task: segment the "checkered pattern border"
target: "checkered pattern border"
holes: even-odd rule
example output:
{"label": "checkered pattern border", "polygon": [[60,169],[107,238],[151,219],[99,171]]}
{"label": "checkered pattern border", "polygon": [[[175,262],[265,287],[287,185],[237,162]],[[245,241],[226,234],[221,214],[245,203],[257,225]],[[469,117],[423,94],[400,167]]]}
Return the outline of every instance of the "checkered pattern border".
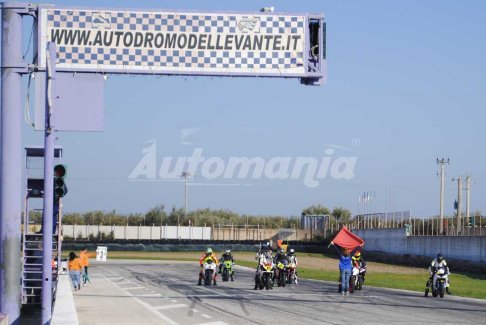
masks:
{"label": "checkered pattern border", "polygon": [[281,35],[285,38],[289,35],[301,35],[302,43],[297,51],[286,50],[221,50],[137,48],[90,46],[75,46],[59,45],[58,50],[58,62],[59,66],[81,67],[85,65],[91,65],[121,67],[139,67],[143,69],[157,68],[175,70],[179,68],[214,71],[220,69],[226,72],[233,70],[240,72],[260,70],[265,72],[274,71],[280,73],[285,70],[303,67],[304,25],[305,18],[301,16],[262,15],[258,16],[229,14],[188,14],[135,12],[64,10],[48,9],[47,14],[47,35],[49,36],[52,29],[90,30],[95,34],[99,29],[115,31],[178,33],[236,34],[245,35],[238,23],[245,19],[256,21],[251,32],[260,35]]}

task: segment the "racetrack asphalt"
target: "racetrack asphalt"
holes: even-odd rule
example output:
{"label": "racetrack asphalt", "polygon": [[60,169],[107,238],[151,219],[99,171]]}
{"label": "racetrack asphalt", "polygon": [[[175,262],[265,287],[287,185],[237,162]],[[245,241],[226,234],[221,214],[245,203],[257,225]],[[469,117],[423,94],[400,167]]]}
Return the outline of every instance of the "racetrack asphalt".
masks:
{"label": "racetrack asphalt", "polygon": [[363,290],[344,297],[337,293],[337,283],[299,279],[299,284],[271,290],[254,290],[254,270],[236,266],[235,282],[222,282],[218,274],[218,286],[196,286],[199,267],[197,262],[122,260],[110,260],[106,262],[95,262],[90,269],[92,284],[73,294],[80,324],[173,324],[227,325],[246,324],[444,324],[486,324],[486,300],[447,296],[443,298],[423,297],[423,293],[409,291],[366,287],[366,282]]}

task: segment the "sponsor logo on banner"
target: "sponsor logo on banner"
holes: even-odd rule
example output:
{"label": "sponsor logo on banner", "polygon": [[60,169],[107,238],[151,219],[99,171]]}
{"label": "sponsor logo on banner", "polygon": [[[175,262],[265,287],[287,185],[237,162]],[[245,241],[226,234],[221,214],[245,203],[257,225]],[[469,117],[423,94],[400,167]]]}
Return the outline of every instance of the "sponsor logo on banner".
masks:
{"label": "sponsor logo on banner", "polygon": [[92,27],[96,29],[98,28],[109,29],[111,28],[111,14],[109,13],[94,12],[92,16]]}
{"label": "sponsor logo on banner", "polygon": [[259,24],[260,26],[260,21],[259,17],[254,17],[252,18],[246,17],[241,19],[238,23],[238,28],[241,32],[246,33],[251,32],[260,33],[260,31]]}

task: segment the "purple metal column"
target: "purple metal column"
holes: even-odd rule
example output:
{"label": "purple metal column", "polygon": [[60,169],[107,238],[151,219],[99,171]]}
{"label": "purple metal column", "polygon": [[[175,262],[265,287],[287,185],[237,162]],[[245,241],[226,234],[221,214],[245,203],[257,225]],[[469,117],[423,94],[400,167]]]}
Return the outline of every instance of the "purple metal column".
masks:
{"label": "purple metal column", "polygon": [[18,324],[20,313],[20,298],[21,262],[20,257],[21,223],[22,153],[21,130],[22,105],[21,100],[21,71],[25,72],[26,66],[22,58],[22,19],[21,12],[25,11],[25,6],[15,3],[5,2],[2,6],[2,59],[1,84],[0,165],[0,292],[0,312],[7,313],[10,324]]}
{"label": "purple metal column", "polygon": [[53,103],[54,95],[53,87],[55,76],[55,70],[56,48],[54,43],[49,42],[47,46],[46,79],[45,127],[44,150],[44,187],[42,227],[43,231],[43,251],[42,274],[42,324],[49,324],[52,313],[52,253],[53,247],[52,243],[53,235],[53,227],[54,175],[54,124],[53,111],[54,107]]}

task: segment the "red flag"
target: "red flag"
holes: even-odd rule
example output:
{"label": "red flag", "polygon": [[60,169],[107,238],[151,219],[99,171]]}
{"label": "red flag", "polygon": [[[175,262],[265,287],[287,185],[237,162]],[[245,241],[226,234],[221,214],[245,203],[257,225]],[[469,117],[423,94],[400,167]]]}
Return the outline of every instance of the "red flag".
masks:
{"label": "red flag", "polygon": [[364,246],[364,240],[352,233],[344,226],[335,237],[333,240],[334,244],[347,249],[349,250],[353,250],[357,247],[360,246]]}

